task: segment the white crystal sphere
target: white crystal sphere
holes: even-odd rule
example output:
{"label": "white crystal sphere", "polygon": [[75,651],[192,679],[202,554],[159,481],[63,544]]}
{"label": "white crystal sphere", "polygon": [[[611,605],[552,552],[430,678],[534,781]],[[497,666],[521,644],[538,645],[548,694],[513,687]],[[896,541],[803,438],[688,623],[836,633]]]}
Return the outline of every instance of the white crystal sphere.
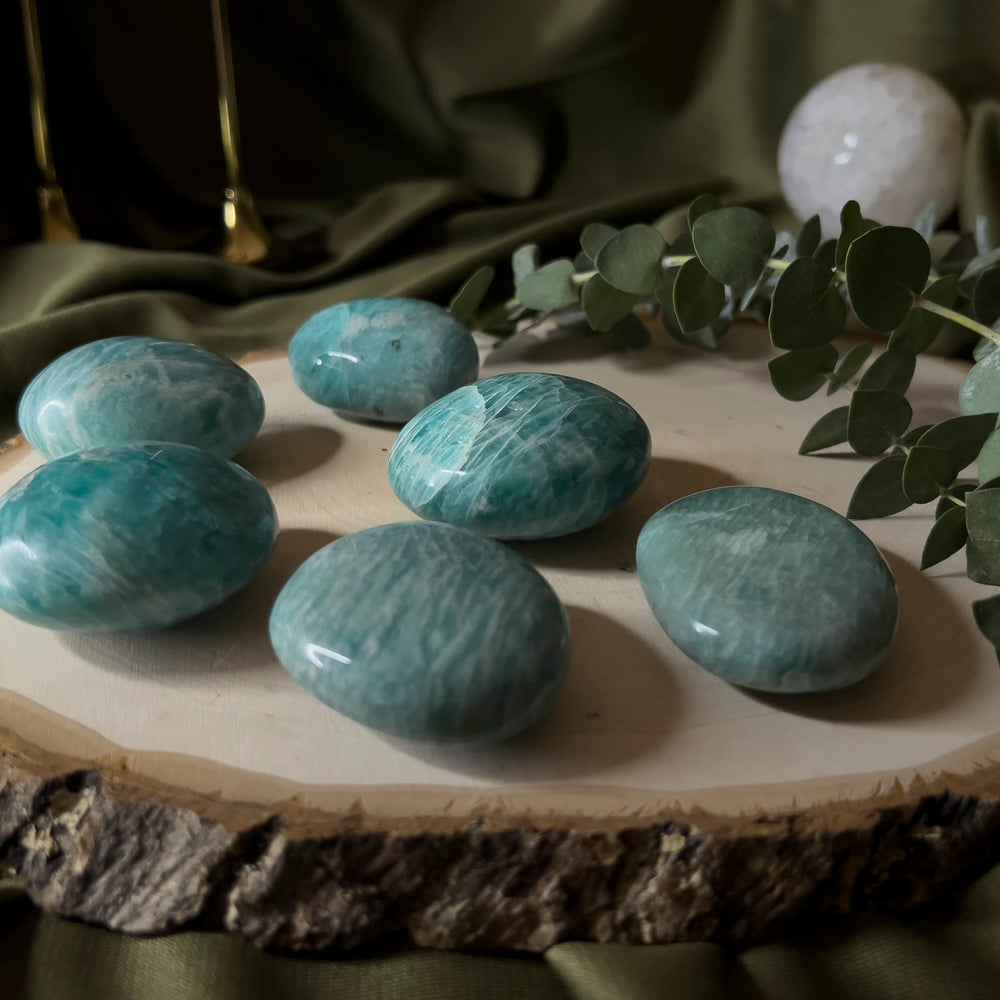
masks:
{"label": "white crystal sphere", "polygon": [[959,106],[947,91],[927,75],[903,66],[872,63],[850,66],[824,79],[807,93],[790,114],[779,141],[778,168],[786,201],[803,221],[818,212],[825,237],[835,237],[840,231],[839,213],[844,203],[852,199],[858,202],[864,215],[883,224],[911,226],[929,201],[934,201],[938,223],[951,213],[957,201],[965,120]]}

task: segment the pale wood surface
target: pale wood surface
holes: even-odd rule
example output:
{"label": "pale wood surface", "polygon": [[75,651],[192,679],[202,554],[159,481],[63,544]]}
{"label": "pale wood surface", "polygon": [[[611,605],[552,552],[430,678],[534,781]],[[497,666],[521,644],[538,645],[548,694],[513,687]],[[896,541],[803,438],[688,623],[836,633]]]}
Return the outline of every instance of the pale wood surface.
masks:
{"label": "pale wood surface", "polygon": [[[284,916],[245,921],[247,886],[226,889],[230,917],[211,920],[214,875],[146,910],[101,909],[93,893],[77,903],[65,879],[96,863],[89,852],[68,869],[36,834],[47,823],[80,851],[80,835],[61,816],[100,815],[105,841],[134,843],[134,809],[159,804],[202,846],[185,848],[205,872],[217,863],[245,874],[261,859],[236,835],[251,829],[287,868],[286,846],[299,838],[315,845],[356,830],[467,835],[469,830],[567,830],[566,859],[594,849],[573,839],[590,829],[616,837],[615,858],[637,825],[679,851],[671,837],[753,837],[773,868],[796,836],[810,876],[777,872],[783,913],[821,884],[827,910],[848,907],[858,872],[882,869],[843,860],[870,845],[887,816],[907,828],[932,798],[945,817],[910,835],[906,853],[946,826],[959,832],[934,847],[935,866],[915,867],[908,901],[983,862],[985,835],[998,820],[996,759],[1000,758],[1000,674],[994,652],[973,625],[968,604],[987,592],[966,580],[960,555],[923,575],[917,568],[933,507],[860,525],[886,553],[901,592],[901,625],[889,659],[871,678],[845,691],[819,696],[760,696],[729,686],[691,663],[663,634],[646,605],[634,570],[634,544],[641,526],[660,506],[696,490],[739,482],[791,490],[842,511],[866,463],[841,449],[832,457],[799,457],[796,448],[813,420],[843,399],[785,403],[768,384],[766,333],[748,325],[735,330],[722,354],[709,356],[660,340],[639,353],[609,353],[606,337],[537,343],[513,352],[486,354],[483,375],[509,370],[558,371],[604,384],[630,401],[652,427],[654,460],[648,479],[620,514],[575,537],[515,545],[543,572],[568,607],[575,647],[567,687],[549,719],[504,746],[478,751],[417,745],[384,738],[328,709],[291,682],[266,641],[267,611],[284,581],[311,551],[354,530],[412,517],[390,491],[384,472],[395,429],[345,421],[299,394],[281,355],[246,360],[267,396],[268,418],[261,434],[238,459],[270,489],[283,527],[275,554],[261,577],[219,609],[164,632],[101,637],[49,633],[4,616],[0,652],[0,746],[8,772],[0,777],[0,822],[32,847],[19,871],[43,906],[129,930],[164,930],[198,917],[265,943],[304,946],[354,942],[387,927],[372,922],[367,931],[289,926]],[[536,913],[520,933],[501,921],[493,935],[452,928],[425,916],[403,920],[417,939],[438,945],[475,944],[536,947],[573,935],[614,940],[658,940],[742,933],[731,928],[701,933],[711,893],[700,908],[662,919],[648,935],[625,919],[583,926]],[[922,357],[913,392],[916,424],[953,415],[965,364]],[[0,456],[0,490],[6,489],[41,461],[21,440]],[[302,878],[272,908],[280,914],[313,898]],[[71,794],[71,806],[53,812],[50,788]],[[770,911],[742,932],[756,933],[776,918]],[[520,845],[521,862],[533,864],[537,846]],[[859,838],[835,848],[838,829]],[[713,860],[697,876],[712,885]],[[653,877],[637,860],[634,877]],[[829,874],[843,864],[842,885]],[[91,776],[66,780],[76,768]]]}
{"label": "pale wood surface", "polygon": [[[959,770],[992,756],[994,734],[1000,731],[1000,676],[993,651],[973,626],[968,603],[988,591],[965,580],[959,555],[924,575],[916,569],[933,505],[861,525],[887,555],[900,587],[901,623],[891,656],[873,677],[849,690],[816,697],[761,697],[725,684],[691,663],[662,633],[643,600],[634,569],[634,541],[644,521],[665,503],[698,489],[737,482],[792,490],[842,511],[866,463],[852,457],[799,457],[796,446],[813,419],[840,400],[782,401],[768,385],[760,330],[748,328],[731,335],[744,343],[718,357],[696,354],[666,343],[636,354],[609,354],[597,339],[543,345],[510,363],[488,357],[482,373],[516,369],[556,370],[602,383],[633,403],[652,428],[654,457],[649,478],[625,509],[606,523],[576,536],[515,546],[543,571],[569,609],[575,648],[569,682],[551,718],[500,749],[468,751],[411,745],[385,739],[331,711],[296,686],[278,664],[265,637],[268,608],[283,581],[308,554],[334,538],[368,526],[412,517],[388,488],[384,469],[395,430],[345,421],[299,394],[282,356],[248,362],[268,398],[268,422],[239,460],[272,491],[284,532],[265,574],[221,608],[165,632],[94,638],[48,632],[4,617],[0,667],[0,724],[52,749],[87,757],[121,748],[133,769],[200,790],[257,801],[292,782],[311,804],[327,807],[361,797],[367,808],[399,815],[395,792],[420,787],[414,808],[432,813],[449,799],[498,795],[539,812],[570,802],[592,815],[681,802],[726,807],[715,791],[731,788],[730,807],[776,806],[791,796],[761,786],[796,786],[797,800],[868,794],[887,775],[933,777],[943,756]],[[922,358],[914,395],[918,422],[953,413],[964,366],[956,362]],[[0,488],[5,489],[40,461],[23,443],[4,456]]]}

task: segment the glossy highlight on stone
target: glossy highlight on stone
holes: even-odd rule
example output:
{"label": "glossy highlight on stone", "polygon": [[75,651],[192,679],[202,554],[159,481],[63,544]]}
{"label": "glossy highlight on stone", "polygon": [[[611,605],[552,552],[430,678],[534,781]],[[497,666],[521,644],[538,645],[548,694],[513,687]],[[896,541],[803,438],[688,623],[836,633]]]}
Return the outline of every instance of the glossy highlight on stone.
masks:
{"label": "glossy highlight on stone", "polygon": [[493,376],[457,390],[431,405],[404,427],[391,450],[388,468],[390,483],[399,500],[420,517],[458,525],[495,538],[530,539],[568,534],[596,524],[621,507],[642,482],[650,462],[650,434],[643,420],[625,400],[600,386],[576,378],[542,373],[513,373]]}
{"label": "glossy highlight on stone", "polygon": [[49,460],[80,449],[131,441],[172,441],[196,446],[228,459],[254,438],[264,419],[264,399],[256,382],[245,370],[230,360],[198,346],[177,341],[140,337],[116,337],[85,344],[59,357],[34,378],[19,402],[18,421],[27,441]]}
{"label": "glossy highlight on stone", "polygon": [[241,467],[190,445],[157,442],[102,446],[55,459],[25,476],[0,499],[0,610],[45,628],[90,632],[107,632],[164,627],[213,607],[245,585],[266,560],[275,543],[277,527],[274,508],[264,487]]}
{"label": "glossy highlight on stone", "polygon": [[565,679],[569,654],[568,624],[563,606],[542,576],[522,558],[498,543],[450,525],[418,521],[383,525],[339,539],[312,555],[292,576],[277,599],[270,620],[271,641],[281,662],[298,683],[326,704],[358,722],[397,737],[433,741],[483,742],[507,738],[547,713]]}
{"label": "glossy highlight on stone", "polygon": [[831,509],[802,497],[771,489],[741,486],[720,488],[691,495],[664,507],[645,524],[637,543],[637,572],[650,607],[665,632],[686,654],[709,671],[736,685],[772,692],[819,692],[847,686],[869,675],[885,657],[895,633],[898,602],[894,578],[877,548],[855,525]]}
{"label": "glossy highlight on stone", "polygon": [[405,298],[369,298],[341,303],[314,314],[294,335],[289,346],[289,359],[295,384],[311,399],[346,415],[401,424],[438,398],[477,378],[479,364],[478,349],[469,331],[446,310],[430,302]]}

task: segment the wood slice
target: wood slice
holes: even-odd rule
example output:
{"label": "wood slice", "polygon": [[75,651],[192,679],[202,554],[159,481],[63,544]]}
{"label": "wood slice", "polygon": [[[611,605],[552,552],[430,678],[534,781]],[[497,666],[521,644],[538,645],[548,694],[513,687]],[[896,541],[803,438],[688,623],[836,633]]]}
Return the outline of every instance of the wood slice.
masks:
{"label": "wood slice", "polygon": [[[300,395],[280,354],[246,359],[269,404],[265,429],[238,459],[270,489],[283,529],[265,572],[226,604],[187,623],[156,633],[92,636],[48,632],[4,616],[0,671],[0,870],[17,876],[39,907],[123,931],[146,934],[193,927],[232,930],[263,946],[290,948],[350,947],[383,933],[405,930],[421,945],[539,949],[570,938],[631,943],[758,939],[778,932],[789,920],[849,910],[869,902],[899,908],[932,899],[1000,859],[1000,680],[995,653],[973,624],[969,603],[989,592],[967,580],[960,555],[923,574],[917,568],[933,505],[860,525],[886,554],[900,591],[900,627],[888,660],[870,678],[841,692],[807,696],[765,696],[730,686],[692,663],[663,634],[645,603],[634,569],[634,544],[644,522],[666,503],[700,489],[742,483],[790,490],[842,511],[868,463],[841,449],[826,457],[799,457],[796,448],[812,422],[842,399],[783,402],[768,384],[766,331],[741,325],[716,356],[661,342],[639,352],[614,353],[606,337],[533,339],[485,355],[483,375],[516,370],[556,371],[600,383],[632,402],[652,429],[654,458],[647,480],[623,510],[602,524],[571,537],[513,545],[540,569],[568,607],[574,645],[568,683],[550,717],[505,745],[479,750],[422,745],[384,737],[337,714],[300,689],[279,665],[266,639],[269,608],[282,585],[307,556],[335,538],[374,525],[413,518],[390,491],[384,470],[396,429],[344,420]],[[915,425],[955,415],[964,363],[921,357],[912,395]],[[19,439],[0,456],[0,490],[5,490],[42,461]]]}

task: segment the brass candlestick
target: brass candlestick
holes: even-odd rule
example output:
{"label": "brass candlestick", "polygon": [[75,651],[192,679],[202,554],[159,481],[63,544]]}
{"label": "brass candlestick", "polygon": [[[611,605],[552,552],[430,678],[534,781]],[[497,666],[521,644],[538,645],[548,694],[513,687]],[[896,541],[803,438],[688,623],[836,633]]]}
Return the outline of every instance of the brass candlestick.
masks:
{"label": "brass candlestick", "polygon": [[70,242],[79,240],[79,230],[71,215],[65,195],[57,181],[49,136],[45,81],[35,0],[22,0],[22,9],[30,91],[31,118],[36,161],[42,180],[37,189],[37,193],[41,225],[41,239],[47,242]]}
{"label": "brass candlestick", "polygon": [[250,264],[265,257],[269,248],[270,238],[254,205],[253,199],[243,180],[241,161],[241,146],[237,110],[227,0],[211,0],[213,32],[218,81],[218,101],[221,135],[227,182],[223,207],[223,221],[225,228],[225,237],[221,253],[226,260]]}

